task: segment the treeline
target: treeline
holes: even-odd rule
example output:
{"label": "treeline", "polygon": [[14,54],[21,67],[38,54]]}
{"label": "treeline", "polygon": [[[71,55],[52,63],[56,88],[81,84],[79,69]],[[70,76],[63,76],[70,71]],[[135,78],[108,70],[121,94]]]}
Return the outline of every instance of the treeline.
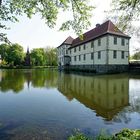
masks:
{"label": "treeline", "polygon": [[5,44],[1,44],[0,47],[1,63],[1,65],[12,66],[24,66],[26,62],[25,62],[27,55],[28,55],[31,67],[32,66],[56,66],[57,64],[57,55],[56,48],[51,47],[41,48],[36,48],[32,49],[30,53],[28,54],[25,52],[24,51],[22,46],[18,44],[11,44],[13,45]]}
{"label": "treeline", "polygon": [[131,58],[131,59],[140,60],[140,51],[138,51],[132,55]]}

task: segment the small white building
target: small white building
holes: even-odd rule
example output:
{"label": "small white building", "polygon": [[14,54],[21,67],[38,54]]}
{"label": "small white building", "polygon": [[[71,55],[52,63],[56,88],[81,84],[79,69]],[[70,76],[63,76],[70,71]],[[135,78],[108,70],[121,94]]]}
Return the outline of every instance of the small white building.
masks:
{"label": "small white building", "polygon": [[83,34],[83,39],[82,41],[79,37],[75,39],[71,38],[73,37],[68,37],[61,45],[57,47],[58,51],[58,64],[60,69],[74,70],[87,71],[92,71],[102,73],[122,72],[128,70],[129,60],[129,41],[130,37],[122,32],[109,20],[102,24],[97,24],[95,28]]}

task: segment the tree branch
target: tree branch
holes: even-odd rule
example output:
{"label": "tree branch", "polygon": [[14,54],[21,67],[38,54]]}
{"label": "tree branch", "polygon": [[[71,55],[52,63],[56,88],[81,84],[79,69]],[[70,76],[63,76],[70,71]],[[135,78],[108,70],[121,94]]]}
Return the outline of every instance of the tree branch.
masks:
{"label": "tree branch", "polygon": [[73,0],[73,1],[76,5],[76,6],[78,9],[81,15],[82,13],[82,11],[79,6],[76,0]]}

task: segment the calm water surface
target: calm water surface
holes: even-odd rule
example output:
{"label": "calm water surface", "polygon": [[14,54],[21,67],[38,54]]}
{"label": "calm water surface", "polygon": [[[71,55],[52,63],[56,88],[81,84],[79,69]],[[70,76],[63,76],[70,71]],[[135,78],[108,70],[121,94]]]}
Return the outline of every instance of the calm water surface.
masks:
{"label": "calm water surface", "polygon": [[73,133],[74,129],[79,129],[88,136],[97,135],[103,128],[109,133],[114,133],[118,131],[123,128],[140,128],[140,75],[119,74],[115,75],[107,75],[85,76],[73,74],[68,74],[60,73],[55,70],[49,70],[45,69],[41,70],[0,70],[0,140],[47,140],[64,140]]}

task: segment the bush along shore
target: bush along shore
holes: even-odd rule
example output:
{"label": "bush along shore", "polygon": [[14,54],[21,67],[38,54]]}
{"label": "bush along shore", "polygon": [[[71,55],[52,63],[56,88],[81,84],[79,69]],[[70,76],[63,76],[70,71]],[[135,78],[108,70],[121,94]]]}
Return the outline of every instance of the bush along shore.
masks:
{"label": "bush along shore", "polygon": [[8,66],[0,66],[0,69],[40,69],[49,68],[58,69],[58,67],[56,66],[25,66],[21,65],[17,66],[10,66],[6,65]]}
{"label": "bush along shore", "polygon": [[124,130],[122,130],[118,133],[117,133],[114,135],[108,135],[105,133],[100,133],[97,137],[93,138],[86,136],[82,133],[78,131],[76,132],[75,133],[75,134],[70,136],[68,139],[69,140],[140,140],[140,130],[122,129]]}

